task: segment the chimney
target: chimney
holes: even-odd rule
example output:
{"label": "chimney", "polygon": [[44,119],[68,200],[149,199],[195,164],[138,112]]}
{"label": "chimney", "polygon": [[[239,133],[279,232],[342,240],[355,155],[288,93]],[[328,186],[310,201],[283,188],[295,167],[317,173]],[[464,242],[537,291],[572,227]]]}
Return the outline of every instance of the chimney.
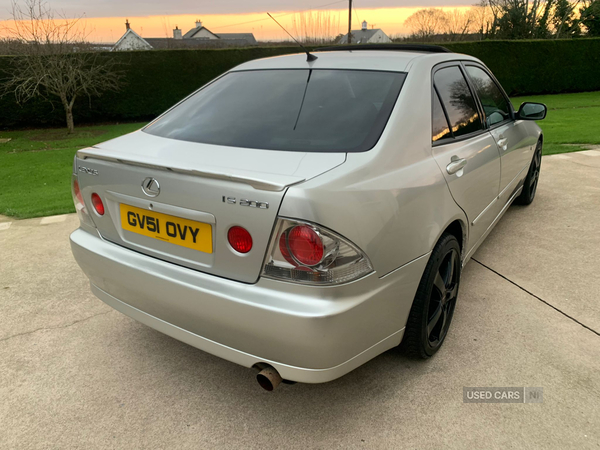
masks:
{"label": "chimney", "polygon": [[362,31],[366,31],[368,29],[367,25],[367,21],[366,20],[362,22]]}
{"label": "chimney", "polygon": [[202,27],[202,23],[199,19],[197,20],[196,20],[195,24],[196,28],[200,28]]}
{"label": "chimney", "polygon": [[173,31],[173,38],[177,40],[183,39],[182,38],[182,31],[178,28],[177,24],[176,27]]}
{"label": "chimney", "polygon": [[130,24],[128,20],[129,19],[126,19],[125,26],[126,26],[126,30],[129,30],[130,28]]}

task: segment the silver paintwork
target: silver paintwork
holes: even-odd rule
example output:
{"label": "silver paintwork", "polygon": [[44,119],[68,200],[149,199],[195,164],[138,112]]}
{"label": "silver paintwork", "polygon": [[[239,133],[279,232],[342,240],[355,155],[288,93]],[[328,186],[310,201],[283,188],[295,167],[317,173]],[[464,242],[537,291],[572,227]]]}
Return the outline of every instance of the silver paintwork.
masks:
{"label": "silver paintwork", "polygon": [[[93,291],[104,301],[133,318],[192,345],[245,366],[266,362],[277,368],[285,379],[307,382],[324,382],[342,375],[400,342],[414,295],[430,253],[442,233],[453,221],[461,225],[464,265],[520,191],[541,130],[531,121],[510,121],[465,140],[434,146],[431,141],[432,72],[441,64],[482,63],[466,55],[399,52],[355,51],[319,53],[319,59],[308,64],[304,54],[253,61],[237,67],[233,71],[287,68],[370,69],[408,72],[407,78],[383,134],[373,149],[362,153],[304,153],[231,148],[165,139],[139,131],[79,152],[74,165],[88,210],[92,191],[102,195],[108,214],[91,217],[96,228],[85,223],[71,237],[73,253],[91,282]],[[277,216],[315,223],[335,231],[361,249],[369,257],[375,272],[359,280],[339,286],[316,287],[273,280],[260,275]],[[213,224],[213,254],[204,254],[124,231],[119,225],[118,204],[122,203]],[[248,254],[235,253],[227,243],[227,229],[238,224],[249,230],[255,244]],[[159,203],[140,192],[140,182],[149,176],[159,181],[161,190]],[[269,204],[269,208],[240,207],[222,199],[226,197]],[[78,166],[98,170],[98,177],[76,171]]]}
{"label": "silver paintwork", "polygon": [[406,265],[383,279],[374,274],[355,282],[333,287],[319,288],[282,282],[263,277],[257,283],[250,285],[217,277],[142,255],[106,241],[98,236],[80,229],[71,234],[71,247],[77,261],[90,280],[94,293],[104,301],[122,312],[167,334],[231,361],[250,367],[260,362],[267,362],[279,370],[284,379],[306,382],[321,382],[335,379],[382,352],[399,344],[410,308],[410,301],[398,301],[398,293],[414,293],[427,260],[425,256]]}

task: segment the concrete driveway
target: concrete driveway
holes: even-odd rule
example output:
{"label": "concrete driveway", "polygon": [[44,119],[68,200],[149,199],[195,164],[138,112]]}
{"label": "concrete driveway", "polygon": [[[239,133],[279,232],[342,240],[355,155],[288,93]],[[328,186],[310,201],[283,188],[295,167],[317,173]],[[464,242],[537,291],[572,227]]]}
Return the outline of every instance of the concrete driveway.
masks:
{"label": "concrete driveway", "polygon": [[[2,217],[0,225],[0,448],[351,448],[600,448],[600,264],[600,152],[590,152],[544,157],[537,198],[530,207],[512,207],[464,271],[461,293],[451,332],[442,351],[428,362],[409,359],[393,349],[340,379],[327,384],[283,386],[272,394],[261,390],[254,380],[254,372],[204,353],[139,324],[104,305],[90,293],[87,282],[71,256],[67,235],[78,226],[75,215],[13,222]],[[463,404],[463,386],[543,387],[543,404]]]}

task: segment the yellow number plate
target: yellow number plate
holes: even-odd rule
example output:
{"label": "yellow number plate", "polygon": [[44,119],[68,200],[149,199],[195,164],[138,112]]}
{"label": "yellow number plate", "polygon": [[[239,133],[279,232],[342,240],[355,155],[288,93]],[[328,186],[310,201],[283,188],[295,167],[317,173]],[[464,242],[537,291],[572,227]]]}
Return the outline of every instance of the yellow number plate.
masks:
{"label": "yellow number plate", "polygon": [[206,253],[212,253],[212,228],[210,224],[203,223],[143,209],[124,204],[120,204],[120,215],[122,228],[128,231],[170,243]]}

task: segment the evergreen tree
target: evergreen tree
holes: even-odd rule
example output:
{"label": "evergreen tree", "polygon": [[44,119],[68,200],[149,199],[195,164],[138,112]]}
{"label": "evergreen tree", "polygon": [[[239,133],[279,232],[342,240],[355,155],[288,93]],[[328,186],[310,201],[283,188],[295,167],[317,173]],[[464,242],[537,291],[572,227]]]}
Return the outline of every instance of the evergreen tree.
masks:
{"label": "evergreen tree", "polygon": [[593,37],[600,37],[600,0],[595,0],[586,7],[581,9],[581,17],[580,22],[586,30],[588,36]]}

